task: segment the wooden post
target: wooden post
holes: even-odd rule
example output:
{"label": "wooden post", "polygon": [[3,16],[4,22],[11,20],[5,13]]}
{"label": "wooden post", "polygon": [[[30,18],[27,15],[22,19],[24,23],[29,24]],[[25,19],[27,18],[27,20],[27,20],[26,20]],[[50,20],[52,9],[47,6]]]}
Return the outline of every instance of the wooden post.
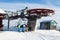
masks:
{"label": "wooden post", "polygon": [[0,31],[4,30],[3,29],[2,21],[3,17],[0,13]]}
{"label": "wooden post", "polygon": [[9,30],[9,26],[10,20],[8,16],[8,18],[8,28]]}

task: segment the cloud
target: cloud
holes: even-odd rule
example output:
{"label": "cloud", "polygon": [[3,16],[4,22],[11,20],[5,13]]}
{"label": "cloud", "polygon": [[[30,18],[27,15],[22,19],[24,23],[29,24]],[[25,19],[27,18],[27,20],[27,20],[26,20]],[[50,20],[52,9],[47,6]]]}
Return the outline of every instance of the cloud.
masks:
{"label": "cloud", "polygon": [[0,8],[8,10],[16,10],[20,9],[20,10],[26,7],[27,6],[30,8],[52,8],[52,6],[48,5],[41,4],[33,3],[0,3],[1,7],[0,5]]}
{"label": "cloud", "polygon": [[45,1],[47,5],[52,5],[56,7],[60,7],[60,0],[47,0]]}
{"label": "cloud", "polygon": [[52,4],[50,1],[45,2],[48,4],[44,4],[34,3],[0,3],[1,7],[0,5],[0,8],[8,10],[16,10],[20,9],[20,10],[26,7],[27,6],[30,8],[48,8],[53,9],[51,8],[55,9],[58,8],[53,5]]}

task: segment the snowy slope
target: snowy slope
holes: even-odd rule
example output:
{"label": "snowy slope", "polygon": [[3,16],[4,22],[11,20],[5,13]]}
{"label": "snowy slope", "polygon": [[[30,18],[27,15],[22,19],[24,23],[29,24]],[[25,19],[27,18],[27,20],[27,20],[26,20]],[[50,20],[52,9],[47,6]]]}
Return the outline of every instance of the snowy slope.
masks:
{"label": "snowy slope", "polygon": [[36,30],[38,31],[30,32],[14,32],[10,31],[0,32],[0,40],[60,40],[60,32],[53,30]]}

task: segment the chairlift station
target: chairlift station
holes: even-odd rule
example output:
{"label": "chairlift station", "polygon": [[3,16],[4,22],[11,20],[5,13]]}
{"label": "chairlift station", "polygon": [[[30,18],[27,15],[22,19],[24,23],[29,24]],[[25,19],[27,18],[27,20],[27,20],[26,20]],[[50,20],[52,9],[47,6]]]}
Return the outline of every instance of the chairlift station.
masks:
{"label": "chairlift station", "polygon": [[[28,19],[28,22],[27,24],[29,28],[29,31],[34,31],[35,30],[36,21],[37,19],[41,19],[41,17],[47,17],[51,15],[54,15],[54,10],[51,9],[41,9],[41,8],[36,8],[36,9],[27,9],[27,8],[21,10],[18,10],[16,12],[6,11],[6,10],[4,10],[5,13],[2,13],[0,12],[0,30],[2,30],[3,25],[2,25],[2,21],[3,19],[7,19],[8,20],[8,29],[9,29],[9,22],[10,22],[10,20],[14,20],[19,18],[27,18]],[[11,13],[11,16],[7,14]],[[18,12],[21,12],[19,13],[20,15],[18,15]],[[26,14],[24,12],[26,12]],[[27,10],[26,10],[27,9]]]}

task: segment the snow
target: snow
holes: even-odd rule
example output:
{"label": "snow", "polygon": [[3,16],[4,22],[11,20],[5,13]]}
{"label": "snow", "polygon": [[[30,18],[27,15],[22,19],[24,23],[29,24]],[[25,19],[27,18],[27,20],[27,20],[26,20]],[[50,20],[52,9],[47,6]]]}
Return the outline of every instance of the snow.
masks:
{"label": "snow", "polygon": [[10,31],[6,31],[0,32],[0,40],[60,40],[60,32],[55,30],[34,30],[36,31],[26,32],[18,32]]}
{"label": "snow", "polygon": [[0,14],[6,14],[6,12],[4,10],[0,9]]}

